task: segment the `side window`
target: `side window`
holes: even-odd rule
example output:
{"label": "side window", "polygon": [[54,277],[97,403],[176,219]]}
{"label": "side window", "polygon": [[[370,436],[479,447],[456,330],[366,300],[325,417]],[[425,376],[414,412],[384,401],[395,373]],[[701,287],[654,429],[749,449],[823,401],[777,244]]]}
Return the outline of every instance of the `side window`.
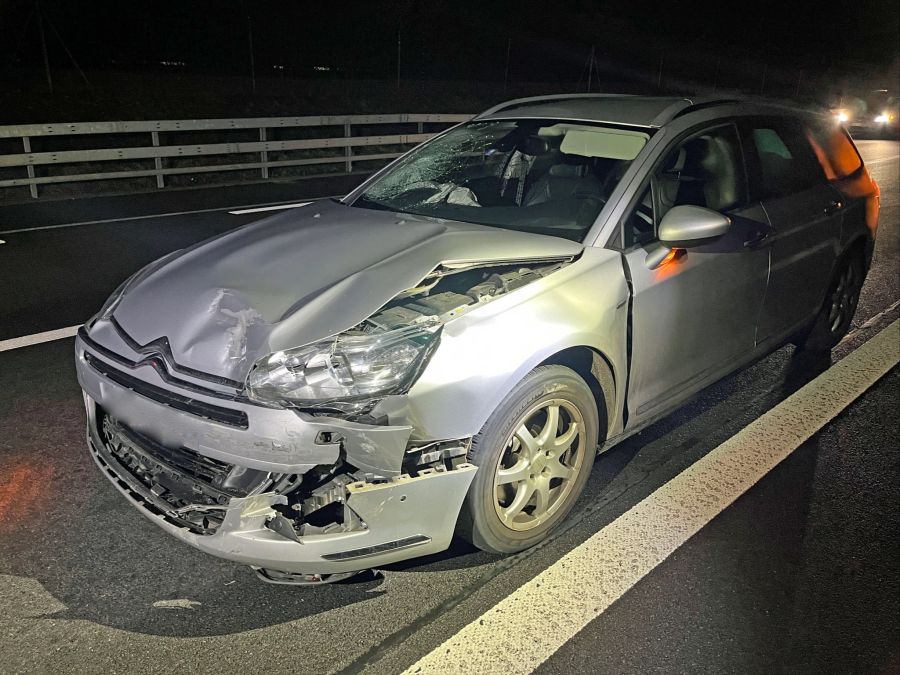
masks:
{"label": "side window", "polygon": [[658,224],[668,210],[677,205],[695,205],[725,213],[747,202],[747,184],[738,131],[732,124],[725,124],[693,135],[681,141],[669,151],[652,176],[649,184],[626,219],[623,230],[625,247],[655,241]]}
{"label": "side window", "polygon": [[758,162],[758,170],[759,174],[757,183],[760,199],[774,198],[793,194],[810,188],[824,181],[824,174],[808,138],[799,125],[780,120],[769,123],[765,122],[751,126],[750,136]]}

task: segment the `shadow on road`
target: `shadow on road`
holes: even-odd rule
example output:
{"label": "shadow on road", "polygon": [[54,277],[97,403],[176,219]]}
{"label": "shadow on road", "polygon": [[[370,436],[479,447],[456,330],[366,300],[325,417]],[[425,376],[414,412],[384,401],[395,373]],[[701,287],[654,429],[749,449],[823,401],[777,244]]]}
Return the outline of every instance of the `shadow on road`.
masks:
{"label": "shadow on road", "polygon": [[[29,615],[49,618],[86,620],[124,630],[156,635],[191,637],[230,634],[295,620],[371,599],[383,593],[382,578],[368,574],[343,583],[311,588],[278,586],[261,583],[249,569],[211,557],[178,543],[125,504],[118,492],[99,474],[84,448],[82,402],[69,365],[71,344],[67,341],[6,354],[0,382],[0,427],[8,431],[0,441],[0,477],[15,477],[17,496],[0,519],[0,573],[36,580],[55,601]],[[828,361],[783,349],[765,362],[711,387],[691,403],[600,457],[585,494],[572,516],[543,550],[591,516],[591,525],[599,514],[598,528],[653,489],[743,426],[826,368]],[[472,580],[475,587],[535,552],[504,558],[483,553],[458,540],[444,553],[390,566],[386,574],[435,572],[482,567]]]}

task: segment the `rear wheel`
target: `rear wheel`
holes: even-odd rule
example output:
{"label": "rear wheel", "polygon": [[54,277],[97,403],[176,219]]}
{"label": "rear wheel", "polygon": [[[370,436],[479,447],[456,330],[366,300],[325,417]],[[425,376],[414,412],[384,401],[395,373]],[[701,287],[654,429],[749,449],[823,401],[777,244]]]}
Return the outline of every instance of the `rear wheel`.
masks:
{"label": "rear wheel", "polygon": [[462,536],[483,550],[499,553],[510,553],[523,550],[543,540],[567,515],[582,491],[591,471],[601,433],[605,435],[605,420],[601,423],[593,394],[584,380],[568,367],[553,365],[539,367],[527,375],[500,404],[473,441],[469,461],[479,467],[460,514],[459,531]]}
{"label": "rear wheel", "polygon": [[836,346],[849,330],[858,304],[864,277],[863,265],[859,255],[850,254],[844,257],[836,270],[828,290],[825,301],[812,325],[802,338],[796,341],[797,346],[811,351],[827,351]]}

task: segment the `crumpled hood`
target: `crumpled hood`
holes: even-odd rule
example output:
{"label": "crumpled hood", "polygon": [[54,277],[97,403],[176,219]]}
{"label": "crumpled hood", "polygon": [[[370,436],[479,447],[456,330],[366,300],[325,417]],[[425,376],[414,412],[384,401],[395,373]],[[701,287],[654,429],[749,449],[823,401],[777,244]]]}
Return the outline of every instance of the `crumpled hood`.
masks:
{"label": "crumpled hood", "polygon": [[441,221],[357,208],[325,200],[255,222],[173,255],[167,262],[132,284],[114,310],[114,317],[131,338],[142,345],[166,336],[177,364],[242,382],[255,361],[268,353],[322,340],[358,324],[403,290],[414,286],[440,263],[488,260],[513,260],[577,254],[583,246],[564,239],[449,221]]}

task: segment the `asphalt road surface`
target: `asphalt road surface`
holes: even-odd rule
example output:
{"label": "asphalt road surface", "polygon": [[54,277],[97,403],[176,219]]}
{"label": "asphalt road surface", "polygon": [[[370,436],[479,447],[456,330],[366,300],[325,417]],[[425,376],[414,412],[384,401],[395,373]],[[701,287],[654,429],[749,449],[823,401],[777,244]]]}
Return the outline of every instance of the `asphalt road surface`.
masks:
{"label": "asphalt road surface", "polygon": [[[585,493],[569,520],[545,545],[508,558],[489,555],[456,543],[444,554],[410,562],[344,583],[314,588],[272,586],[259,582],[248,569],[206,556],[170,538],[130,507],[97,471],[83,444],[83,409],[73,371],[71,338],[0,352],[0,672],[399,672],[411,666],[541,574],[551,571],[672,482],[754,421],[764,422],[792,394],[871,341],[900,315],[900,147],[896,142],[868,141],[859,145],[884,194],[878,244],[851,335],[824,361],[785,347],[756,365],[709,388],[688,405],[598,459]],[[895,368],[668,556],[581,629],[540,623],[547,609],[578,604],[580,591],[569,589],[506,618],[516,629],[508,645],[510,663],[552,634],[565,633],[565,643],[537,668],[542,673],[744,672],[900,672],[900,510],[897,506],[900,374]],[[130,204],[129,220],[39,229],[107,218],[96,210],[126,208],[121,200],[97,200],[66,219],[66,203],[0,210],[0,340],[77,324],[91,315],[123,277],[158,255],[251,220],[255,214],[231,215],[225,207],[308,198],[309,185],[246,187],[229,202],[229,192],[171,194]],[[200,214],[155,215],[201,208]]]}

